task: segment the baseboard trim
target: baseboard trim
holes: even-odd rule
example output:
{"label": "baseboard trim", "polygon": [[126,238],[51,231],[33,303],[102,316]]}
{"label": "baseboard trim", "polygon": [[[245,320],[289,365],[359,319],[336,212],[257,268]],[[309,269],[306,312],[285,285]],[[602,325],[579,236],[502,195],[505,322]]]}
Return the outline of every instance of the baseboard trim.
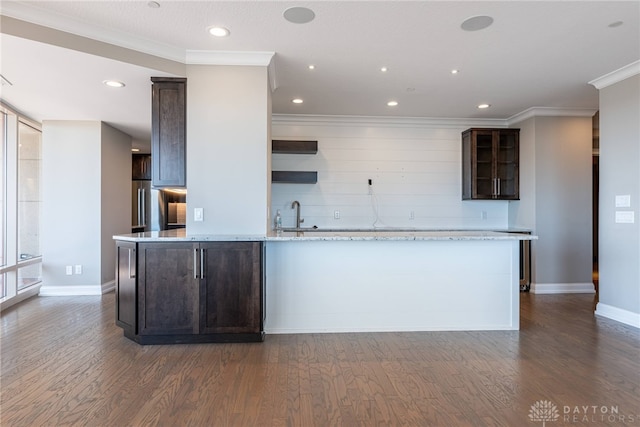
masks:
{"label": "baseboard trim", "polygon": [[101,293],[104,294],[108,293],[115,290],[115,280],[112,280],[108,282],[102,284],[101,289]]}
{"label": "baseboard trim", "polygon": [[102,295],[102,287],[94,285],[92,286],[42,286],[40,290],[40,296],[79,296],[98,295]]}
{"label": "baseboard trim", "polygon": [[640,313],[636,313],[598,302],[596,306],[595,315],[607,318],[640,329]]}
{"label": "baseboard trim", "polygon": [[593,283],[532,283],[530,289],[531,293],[540,294],[565,294],[578,293],[595,294],[595,288]]}

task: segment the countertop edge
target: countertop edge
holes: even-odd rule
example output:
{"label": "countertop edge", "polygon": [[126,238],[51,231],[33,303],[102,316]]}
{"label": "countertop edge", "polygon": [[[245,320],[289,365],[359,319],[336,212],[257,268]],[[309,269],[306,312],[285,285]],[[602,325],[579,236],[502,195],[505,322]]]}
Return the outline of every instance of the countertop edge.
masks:
{"label": "countertop edge", "polygon": [[300,235],[294,232],[285,233],[280,235],[261,236],[257,235],[187,235],[184,230],[171,230],[159,232],[148,232],[116,235],[112,238],[117,241],[140,242],[211,242],[218,241],[241,242],[253,241],[270,242],[299,241],[506,241],[537,240],[537,236],[529,234],[509,231],[469,230],[418,230],[408,231],[382,230],[310,231]]}

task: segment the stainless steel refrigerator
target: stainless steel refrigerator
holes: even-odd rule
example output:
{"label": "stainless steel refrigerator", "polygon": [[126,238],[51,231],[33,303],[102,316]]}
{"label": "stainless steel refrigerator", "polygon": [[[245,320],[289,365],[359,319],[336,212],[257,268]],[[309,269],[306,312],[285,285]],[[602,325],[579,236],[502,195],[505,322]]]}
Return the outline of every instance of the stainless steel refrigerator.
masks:
{"label": "stainless steel refrigerator", "polygon": [[156,231],[179,228],[184,228],[186,225],[186,192],[182,191],[162,190],[152,188],[151,181],[145,180],[132,180],[132,232]]}

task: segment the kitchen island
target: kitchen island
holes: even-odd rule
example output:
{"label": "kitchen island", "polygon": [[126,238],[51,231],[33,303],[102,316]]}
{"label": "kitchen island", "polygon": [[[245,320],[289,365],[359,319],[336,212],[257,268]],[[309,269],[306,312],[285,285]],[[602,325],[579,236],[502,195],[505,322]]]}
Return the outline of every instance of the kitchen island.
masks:
{"label": "kitchen island", "polygon": [[519,241],[537,239],[529,234],[487,231],[457,230],[388,230],[344,230],[288,232],[268,238],[266,253],[267,285],[266,294],[267,304],[266,333],[467,330],[519,330]]}
{"label": "kitchen island", "polygon": [[309,230],[280,233],[268,236],[189,235],[183,230],[114,236],[118,247],[117,302],[117,322],[124,330],[126,336],[140,343],[259,341],[268,333],[519,329],[519,241],[537,238],[527,234],[465,230]]}

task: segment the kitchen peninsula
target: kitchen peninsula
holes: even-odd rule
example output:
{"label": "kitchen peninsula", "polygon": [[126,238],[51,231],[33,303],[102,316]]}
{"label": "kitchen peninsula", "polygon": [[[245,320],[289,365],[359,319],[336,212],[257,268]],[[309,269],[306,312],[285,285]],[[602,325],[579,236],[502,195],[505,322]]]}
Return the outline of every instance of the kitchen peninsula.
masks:
{"label": "kitchen peninsula", "polygon": [[268,333],[465,330],[515,330],[519,328],[519,241],[537,238],[527,234],[464,230],[309,230],[262,236],[189,235],[183,230],[113,236],[118,247],[117,289],[117,322],[124,330],[126,336],[140,343],[243,341],[260,341]]}

